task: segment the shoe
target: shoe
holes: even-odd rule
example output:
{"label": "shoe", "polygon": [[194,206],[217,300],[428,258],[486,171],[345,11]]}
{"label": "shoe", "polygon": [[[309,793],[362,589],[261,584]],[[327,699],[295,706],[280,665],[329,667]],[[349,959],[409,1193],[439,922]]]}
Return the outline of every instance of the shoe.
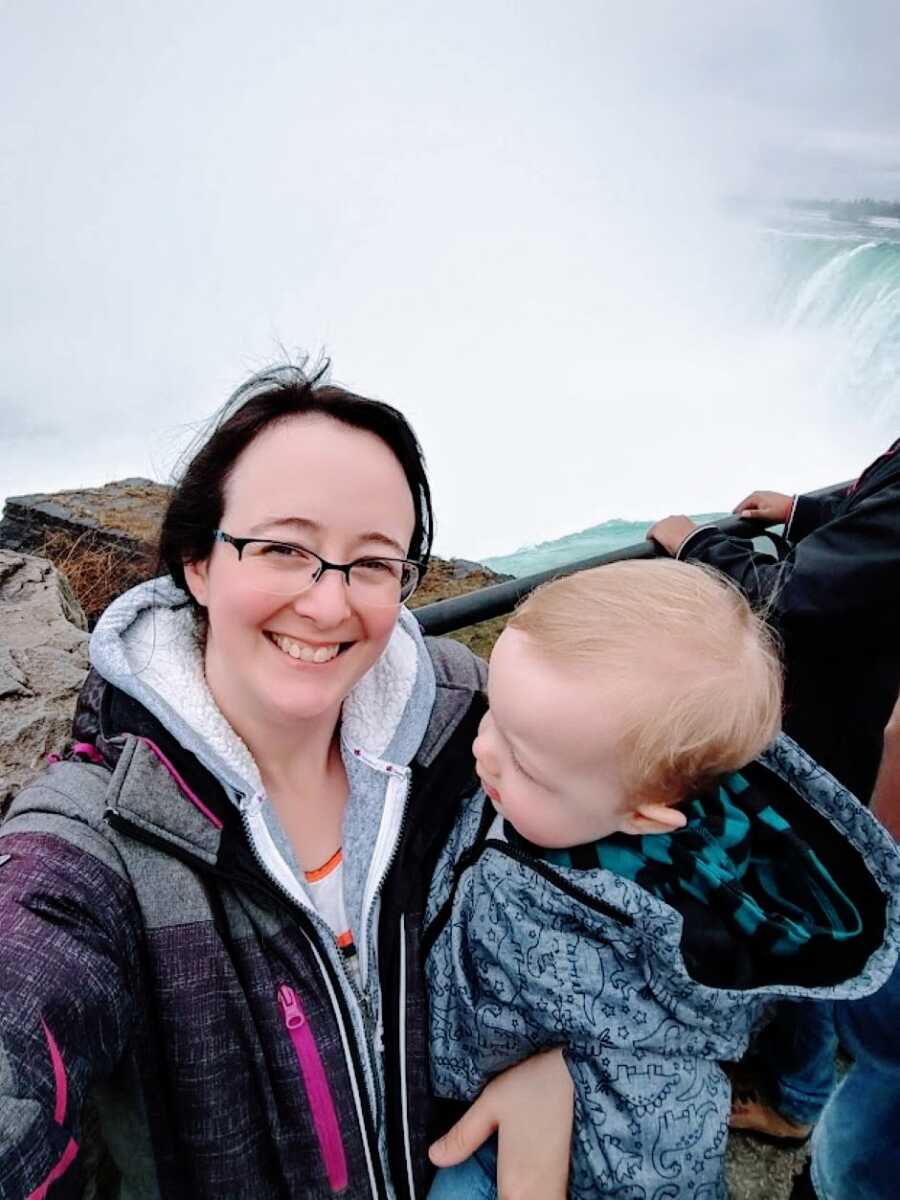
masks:
{"label": "shoe", "polygon": [[751,1134],[760,1139],[786,1148],[803,1145],[809,1138],[813,1127],[812,1123],[808,1124],[796,1123],[781,1114],[764,1099],[758,1089],[751,1086],[733,1092],[729,1123],[730,1129]]}

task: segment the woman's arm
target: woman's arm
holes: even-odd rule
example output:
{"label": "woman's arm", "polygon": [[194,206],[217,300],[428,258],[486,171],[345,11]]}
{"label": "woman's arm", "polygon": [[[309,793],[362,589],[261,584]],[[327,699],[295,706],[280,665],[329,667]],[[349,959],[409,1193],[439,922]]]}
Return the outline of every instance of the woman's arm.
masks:
{"label": "woman's arm", "polygon": [[52,1186],[52,1197],[71,1200],[82,1195],[80,1122],[83,1099],[95,1080],[110,1072],[124,1051],[133,1021],[137,942],[130,917],[127,885],[96,858],[71,846],[60,837],[37,832],[5,832],[20,823],[12,821],[0,837],[0,1147],[0,1200],[44,1195]]}
{"label": "woman's arm", "polygon": [[498,1200],[564,1200],[567,1188],[573,1121],[574,1087],[560,1049],[538,1054],[497,1076],[484,1090],[459,1121],[429,1151],[430,1160],[439,1167],[453,1166],[465,1160],[494,1132],[498,1132]]}
{"label": "woman's arm", "polygon": [[900,696],[899,696],[884,732],[884,745],[882,758],[873,794],[871,809],[874,814],[896,839],[900,840]]}

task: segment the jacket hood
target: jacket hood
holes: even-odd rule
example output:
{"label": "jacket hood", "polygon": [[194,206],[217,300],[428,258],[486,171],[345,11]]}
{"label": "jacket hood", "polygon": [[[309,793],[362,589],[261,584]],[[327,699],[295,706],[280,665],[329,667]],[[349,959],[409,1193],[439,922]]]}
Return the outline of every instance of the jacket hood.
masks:
{"label": "jacket hood", "polygon": [[745,991],[759,989],[773,995],[855,998],[867,994],[887,978],[900,944],[900,853],[890,836],[860,803],[789,738],[782,735],[760,759],[724,781],[718,793],[691,802],[686,828],[670,836],[616,837],[569,851],[546,851],[524,842],[506,822],[493,819],[486,838],[507,842],[522,861],[537,860],[556,875],[562,886],[541,883],[527,870],[509,882],[540,902],[544,917],[564,918],[574,899],[584,898],[586,920],[604,927],[611,912],[653,944],[661,987]]}
{"label": "jacket hood", "polygon": [[[637,836],[619,833],[571,851],[528,849],[555,865],[602,868],[637,884],[681,913],[685,923],[683,946],[691,973],[752,981],[755,962],[844,953],[844,944],[860,937],[864,927],[858,906],[811,846],[799,837],[773,804],[770,789],[756,771],[752,784],[742,772],[722,777],[715,787],[689,797],[679,806],[687,821],[683,828],[671,833]],[[518,840],[514,830],[506,830],[511,842]]]}
{"label": "jacket hood", "polygon": [[[137,585],[113,602],[101,616],[90,640],[90,661],[100,676],[147,710],[186,751],[191,754],[234,795],[256,795],[263,790],[258,768],[249,750],[219,710],[206,683],[200,642],[190,600],[166,577]],[[341,728],[342,743],[375,759],[404,767],[412,760],[425,735],[435,698],[435,674],[416,619],[403,608],[385,652],[344,700]]]}

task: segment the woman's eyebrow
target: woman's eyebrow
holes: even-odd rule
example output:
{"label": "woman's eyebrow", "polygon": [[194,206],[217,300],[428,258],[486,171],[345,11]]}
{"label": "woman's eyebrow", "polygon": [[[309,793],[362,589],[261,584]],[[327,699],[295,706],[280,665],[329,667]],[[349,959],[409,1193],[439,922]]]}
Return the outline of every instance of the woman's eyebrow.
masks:
{"label": "woman's eyebrow", "polygon": [[[262,521],[251,527],[250,534],[259,535],[278,527],[286,527],[292,530],[296,530],[299,534],[320,532],[322,528],[320,523],[308,518],[294,516],[288,517],[277,517],[273,516]],[[386,546],[395,551],[399,557],[406,558],[407,550],[391,537],[379,531],[367,531],[360,534],[354,539],[358,545],[375,543]]]}

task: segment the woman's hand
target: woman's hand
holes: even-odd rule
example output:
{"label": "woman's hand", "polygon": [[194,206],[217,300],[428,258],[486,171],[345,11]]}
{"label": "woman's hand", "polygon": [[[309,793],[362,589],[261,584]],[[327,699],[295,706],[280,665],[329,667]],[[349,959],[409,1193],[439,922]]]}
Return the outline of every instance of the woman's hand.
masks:
{"label": "woman's hand", "polygon": [[794,497],[773,491],[760,490],[753,492],[742,500],[733,510],[734,514],[744,518],[761,519],[783,523],[788,520],[793,502]]}
{"label": "woman's hand", "polygon": [[687,536],[698,527],[689,517],[682,515],[673,515],[656,522],[647,532],[646,539],[655,541],[672,556],[676,555],[679,548]]}
{"label": "woman's hand", "polygon": [[538,1054],[499,1075],[488,1085],[462,1118],[429,1151],[430,1160],[439,1167],[453,1166],[465,1160],[496,1130],[498,1134],[498,1200],[564,1200],[566,1195],[572,1134],[574,1095],[573,1083],[560,1049]]}

